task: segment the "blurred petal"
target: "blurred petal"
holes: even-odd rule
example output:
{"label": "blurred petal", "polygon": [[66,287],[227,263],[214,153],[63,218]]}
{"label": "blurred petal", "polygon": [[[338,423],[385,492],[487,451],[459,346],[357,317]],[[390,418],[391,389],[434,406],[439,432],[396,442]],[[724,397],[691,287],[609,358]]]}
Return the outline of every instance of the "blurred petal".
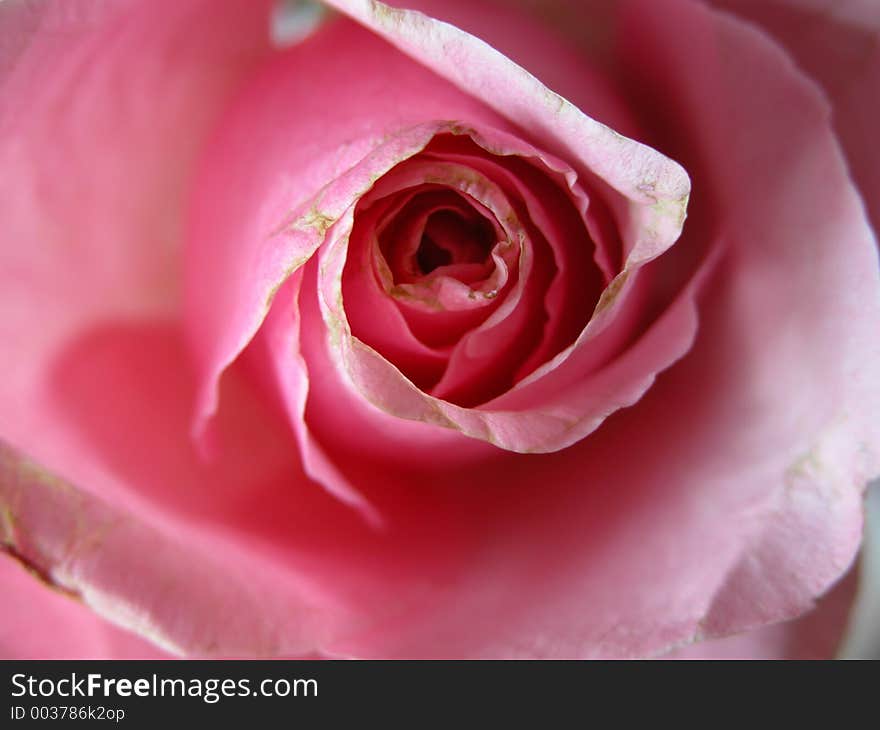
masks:
{"label": "blurred petal", "polygon": [[833,124],[875,230],[880,230],[880,149],[876,142],[876,131],[880,117],[880,6],[873,0],[709,0],[714,4],[760,26],[782,44],[801,68],[823,88],[831,106]]}
{"label": "blurred petal", "polygon": [[220,14],[211,0],[186,0],[162,4],[122,0],[47,0],[0,3],[0,197],[0,342],[0,437],[65,475],[79,459],[77,426],[62,428],[51,397],[50,373],[55,355],[89,328],[114,319],[165,316],[178,310],[184,206],[196,156],[219,111],[242,78],[268,50],[268,0],[231,0]]}
{"label": "blurred petal", "polygon": [[[729,252],[718,278],[701,303],[701,338],[727,357],[715,363],[728,380],[712,397],[719,403],[717,418],[732,430],[724,449],[731,454],[742,448],[745,463],[753,464],[757,486],[761,465],[790,453],[786,474],[766,483],[763,514],[700,627],[706,635],[724,635],[799,614],[849,566],[861,536],[861,491],[880,466],[880,435],[875,415],[880,405],[880,351],[876,335],[880,317],[880,282],[875,241],[833,135],[824,99],[767,37],[741,21],[690,2],[626,2],[620,32],[622,60],[641,73],[646,106],[662,98],[667,106],[660,123],[674,117],[678,125],[670,143],[689,163],[713,228]],[[728,412],[719,405],[736,393],[738,407]]]}
{"label": "blurred petal", "polygon": [[4,599],[0,608],[0,659],[160,659],[168,656],[137,636],[112,625],[81,603],[52,585],[46,585],[41,577],[13,558],[4,554],[0,546],[0,584]]}
{"label": "blurred petal", "polygon": [[818,599],[817,605],[799,618],[724,638],[698,642],[671,653],[663,658],[702,659],[754,659],[817,660],[834,658],[839,650],[852,614],[853,602],[859,580],[859,567],[853,567],[827,594]]}
{"label": "blurred petal", "polygon": [[[310,605],[321,598],[309,589],[299,559],[289,552],[285,535],[296,530],[290,519],[309,509],[309,496],[321,497],[321,490],[302,477],[285,425],[261,409],[253,391],[236,377],[227,379],[224,410],[218,418],[218,434],[224,457],[213,465],[201,462],[187,436],[194,392],[178,330],[168,325],[112,325],[90,331],[52,362],[56,429],[76,428],[79,460],[67,464],[64,479],[14,448],[0,444],[0,537],[3,545],[57,587],[76,595],[98,614],[145,637],[173,654],[200,656],[299,656],[314,650],[322,632]],[[322,605],[330,621],[331,606]]]}

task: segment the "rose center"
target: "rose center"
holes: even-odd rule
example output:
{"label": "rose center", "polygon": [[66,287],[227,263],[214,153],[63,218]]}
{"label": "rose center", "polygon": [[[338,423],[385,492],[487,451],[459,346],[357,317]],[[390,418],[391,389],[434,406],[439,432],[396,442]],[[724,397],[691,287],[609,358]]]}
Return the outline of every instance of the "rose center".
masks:
{"label": "rose center", "polygon": [[386,263],[391,286],[410,285],[422,287],[423,294],[440,281],[456,280],[468,286],[477,285],[492,275],[496,265],[493,252],[506,237],[493,212],[474,199],[457,191],[431,184],[411,193],[404,193],[405,200],[388,203],[391,210],[381,214],[378,230],[376,254]]}
{"label": "rose center", "polygon": [[541,159],[510,154],[496,155],[462,137],[440,135],[420,154],[404,160],[381,178],[359,202],[354,217],[342,286],[351,334],[386,359],[417,388],[431,397],[468,408],[485,403],[508,391],[574,343],[590,319],[606,281],[604,270],[597,265],[599,254],[588,225],[586,209],[597,210],[568,174],[545,168]]}
{"label": "rose center", "polygon": [[428,275],[439,267],[463,264],[481,264],[485,263],[495,242],[492,226],[479,215],[469,221],[455,211],[443,210],[434,213],[427,220],[416,254],[417,267],[423,275]]}

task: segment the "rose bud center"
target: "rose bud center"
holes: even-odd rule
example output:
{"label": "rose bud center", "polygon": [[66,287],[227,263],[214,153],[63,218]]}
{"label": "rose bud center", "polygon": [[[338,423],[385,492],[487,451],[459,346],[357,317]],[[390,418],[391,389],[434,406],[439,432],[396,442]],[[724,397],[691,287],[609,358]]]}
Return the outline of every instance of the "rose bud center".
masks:
{"label": "rose bud center", "polygon": [[483,404],[506,391],[571,344],[585,327],[601,293],[615,271],[603,271],[596,259],[611,259],[597,226],[592,232],[584,215],[588,202],[577,186],[533,156],[491,153],[464,135],[438,135],[426,149],[387,172],[357,206],[342,293],[352,334],[387,359],[423,392],[463,406]]}

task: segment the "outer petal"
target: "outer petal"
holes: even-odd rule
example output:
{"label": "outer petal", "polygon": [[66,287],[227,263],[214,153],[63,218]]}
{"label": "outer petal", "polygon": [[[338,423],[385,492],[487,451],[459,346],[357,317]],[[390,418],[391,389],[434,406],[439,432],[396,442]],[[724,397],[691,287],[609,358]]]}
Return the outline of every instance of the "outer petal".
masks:
{"label": "outer petal", "polygon": [[[627,136],[639,139],[639,125],[614,82],[592,58],[586,58],[579,48],[556,29],[535,21],[534,13],[518,11],[515,6],[519,4],[530,5],[542,1],[482,0],[476,3],[465,0],[408,0],[385,3],[391,6],[415,10],[456,27],[482,40],[537,78],[545,86],[566,99],[590,117]],[[581,14],[576,24],[570,24],[570,30],[603,33],[597,8],[581,9]],[[545,3],[548,7],[539,7],[538,12],[552,11],[554,3]]]}
{"label": "outer petal", "polygon": [[77,659],[168,658],[152,645],[136,636],[111,625],[80,603],[51,586],[46,586],[12,557],[0,554],[0,585],[2,585],[3,601],[0,611],[0,659]]}
{"label": "outer petal", "polygon": [[[187,309],[192,338],[204,382],[199,417],[202,426],[215,408],[217,384],[221,373],[240,353],[259,328],[280,285],[312,255],[335,223],[386,170],[422,149],[447,120],[463,120],[503,129],[510,125],[479,102],[432,75],[352,23],[338,19],[322,27],[304,43],[288,49],[252,79],[219,128],[203,165],[194,204],[187,260],[189,280]],[[260,141],[259,159],[254,160],[254,138]]]}
{"label": "outer petal", "polygon": [[[16,490],[16,480],[0,479],[6,505],[19,525],[20,552],[49,557],[43,571],[71,578],[71,589],[97,587],[101,610],[194,653],[291,653],[318,646],[326,652],[378,656],[571,656],[655,653],[693,636],[704,616],[724,616],[715,600],[729,571],[748,577],[750,548],[772,546],[790,578],[782,597],[767,592],[778,618],[802,607],[844,570],[857,536],[859,462],[842,462],[836,449],[857,429],[862,435],[861,406],[870,413],[872,392],[866,385],[877,361],[861,347],[875,327],[876,261],[868,239],[841,229],[841,240],[857,241],[842,259],[811,248],[812,257],[791,256],[795,242],[771,227],[762,239],[735,228],[723,231],[738,242],[762,241],[743,250],[742,259],[766,271],[761,253],[778,254],[787,264],[771,282],[780,308],[754,306],[755,290],[720,276],[707,292],[703,333],[691,355],[663,376],[635,408],[619,412],[578,446],[549,456],[511,456],[477,443],[455,463],[392,464],[373,461],[369,448],[331,454],[352,469],[389,524],[379,537],[299,477],[269,416],[253,414],[250,393],[231,412],[232,439],[222,451],[232,460],[211,469],[199,465],[185,446],[184,423],[192,392],[175,332],[130,329],[94,335],[51,362],[55,401],[65,417],[48,423],[77,429],[83,449],[76,468],[93,494],[117,495],[125,484],[144,494],[138,509],[122,514],[111,504],[112,518],[148,523],[129,547],[165,545],[169,551],[143,550],[158,574],[180,564],[183,551],[196,574],[179,580],[201,601],[225,609],[219,620],[205,621],[206,611],[176,612],[160,582],[133,585],[113,562],[113,550],[90,552],[71,510],[30,509],[14,495],[45,495],[54,488]],[[716,98],[714,46],[699,47],[708,77],[690,78],[678,72],[679,29],[700,21],[761,65],[745,85],[728,66],[732,107],[751,99],[756,89],[800,113],[780,136],[765,128],[759,136],[774,153],[798,147],[791,130],[814,131],[810,92],[779,73],[779,59],[737,26],[691,14],[690,5],[678,5],[674,18],[655,17],[647,1],[640,6],[665,41],[651,66],[657,86],[681,95],[678,104]],[[821,209],[800,187],[781,195],[776,180],[759,177],[750,196],[735,197],[762,223],[773,221],[761,200],[788,201],[785,211],[830,217],[801,221],[807,234],[835,227],[858,207],[853,196],[835,184]],[[748,161],[743,145],[722,144],[697,123],[682,134],[732,166]],[[811,138],[817,166],[837,177],[842,168],[826,135]],[[801,460],[840,403],[849,410],[838,435]],[[766,320],[787,337],[752,340],[738,326]],[[755,616],[729,613],[718,632],[746,627]],[[810,543],[820,561],[804,566],[792,553]],[[793,363],[794,373],[780,392],[778,362]],[[791,307],[808,293],[821,298],[822,307]],[[776,520],[789,501],[802,506],[792,520]],[[234,579],[212,584],[219,559]],[[128,432],[118,427],[132,411],[150,415],[133,419]],[[817,327],[829,358],[815,357]],[[105,512],[86,495],[86,516]],[[56,497],[81,501],[80,493],[67,488]],[[842,513],[833,521],[822,510],[829,502]],[[828,477],[825,454],[842,470]],[[787,328],[778,326],[778,311],[790,316]],[[230,632],[223,615],[242,621]],[[767,583],[749,579],[756,596]],[[840,357],[849,380],[839,383]],[[792,532],[774,537],[776,523]],[[866,457],[876,441],[866,437]],[[185,534],[183,546],[169,538]]]}
{"label": "outer petal", "polygon": [[875,229],[880,231],[880,151],[876,142],[876,130],[880,120],[880,5],[871,0],[709,0],[715,5],[727,9],[767,30],[787,49],[799,66],[821,85],[832,107],[833,123]]}
{"label": "outer petal", "polygon": [[[456,29],[417,14],[425,32],[434,27],[453,35],[470,67],[479,68],[488,53],[502,75],[522,93],[538,99],[541,112],[529,123],[530,105],[521,99],[511,106],[506,85],[467,87],[468,95],[349,21],[332,23],[315,33],[306,43],[289,49],[251,83],[217,134],[205,164],[196,201],[189,252],[188,318],[203,380],[195,428],[205,427],[216,404],[216,388],[223,370],[239,355],[261,324],[280,285],[325,241],[346,236],[356,201],[395,164],[421,150],[433,134],[451,129],[486,129],[489,143],[524,124],[542,143],[569,151],[584,176],[615,212],[627,250],[627,269],[635,269],[673,244],[682,223],[689,182],[678,164],[590,119],[480,41]],[[676,320],[674,335],[650,346],[650,365],[639,369],[630,358],[575,404],[558,402],[523,425],[513,407],[488,415],[430,403],[394,367],[366,346],[350,356],[349,378],[367,393],[364,383],[380,383],[381,399],[373,398],[374,405],[404,417],[456,429],[511,449],[543,451],[561,448],[594,428],[608,413],[637,399],[652,382],[654,374],[681,355],[691,342],[694,321],[690,300],[668,318]],[[308,472],[348,502],[364,506],[355,488],[327,475],[318,456],[306,459]],[[615,297],[616,284],[598,307],[606,321]],[[318,453],[297,418],[293,421],[308,452]],[[261,162],[253,162],[253,136],[262,131]],[[315,86],[330,91],[346,87],[346,94],[328,97],[314,95]],[[345,56],[335,52],[340,46],[350,50]],[[322,63],[334,53],[335,64]]]}
{"label": "outer petal", "polygon": [[[4,222],[0,240],[0,437],[18,448],[3,452],[0,485],[3,542],[23,556],[28,546],[47,559],[27,558],[45,574],[78,575],[65,586],[80,593],[90,591],[89,604],[119,621],[143,630],[164,603],[169,609],[159,633],[166,645],[204,654],[212,644],[197,635],[205,615],[183,616],[168,594],[167,573],[158,569],[137,574],[139,549],[159,551],[165,542],[149,529],[150,540],[140,541],[135,530],[120,539],[116,556],[98,553],[78,561],[64,543],[71,530],[90,530],[93,515],[138,514],[138,522],[150,523],[157,494],[143,474],[126,473],[118,464],[131,458],[139,429],[158,438],[145,462],[175,462],[162,478],[169,502],[186,498],[184,468],[167,429],[173,416],[152,411],[146,403],[175,390],[174,377],[188,377],[183,349],[168,351],[147,326],[126,360],[107,358],[107,339],[93,338],[97,326],[119,327],[119,320],[155,317],[177,309],[182,219],[194,158],[218,112],[240,80],[268,50],[268,1],[232,0],[219,15],[213,2],[194,0],[172,3],[54,1],[0,3],[0,167],[0,215]],[[13,464],[19,448],[82,488],[64,493],[78,503],[103,505],[100,510],[80,509],[81,523],[65,523],[71,503],[55,501],[57,480],[51,479],[48,495],[35,484],[23,485]],[[126,393],[124,381],[145,365],[170,358],[169,372],[140,391]],[[118,434],[112,454],[104,458],[90,448],[90,430],[104,423]],[[108,390],[84,395],[74,382],[104,360]],[[169,509],[187,522],[179,500]],[[221,574],[215,563],[213,571],[197,568],[204,575]],[[88,567],[90,559],[103,561],[101,569]],[[26,487],[27,505],[17,497]]]}
{"label": "outer petal", "polygon": [[268,0],[230,0],[220,14],[211,0],[152,3],[123,0],[48,0],[0,3],[0,220],[0,373],[0,437],[24,449],[41,462],[64,472],[79,460],[76,430],[61,429],[48,383],[54,355],[83,330],[107,319],[162,316],[176,309],[179,295],[182,219],[194,160],[207,132],[238,82],[268,50]]}
{"label": "outer petal", "polygon": [[328,4],[350,15],[429,68],[479,99],[524,130],[545,150],[560,157],[582,174],[591,173],[595,182],[609,197],[608,203],[617,210],[624,240],[639,259],[648,259],[668,248],[680,234],[690,189],[687,174],[678,164],[654,150],[627,139],[590,117],[483,41],[453,26],[412,11],[396,9],[376,0],[329,0]]}
{"label": "outer petal", "polygon": [[[693,217],[674,255],[684,257],[706,243],[733,251],[702,306],[703,320],[696,353],[706,356],[709,345],[724,353],[692,366],[693,393],[669,404],[677,418],[688,418],[685,404],[700,393],[717,404],[714,417],[730,433],[695,459],[709,461],[708,452],[738,454],[740,466],[718,464],[717,473],[739,474],[741,492],[764,502],[751,513],[741,503],[739,528],[724,520],[731,533],[743,528],[739,558],[697,633],[725,634],[802,612],[847,566],[858,543],[861,522],[860,489],[878,467],[878,310],[877,243],[859,213],[859,202],[845,174],[821,95],[761,33],[688,2],[594,4],[553,0],[538,3],[547,17],[576,32],[596,9],[617,47],[582,36],[583,50],[604,59],[630,80],[634,108],[643,110],[650,141],[685,161],[695,178]],[[788,468],[770,462],[790,452]],[[739,397],[739,405],[728,412],[723,404]],[[706,482],[692,488],[711,491]]]}
{"label": "outer petal", "polygon": [[[728,252],[701,302],[703,318],[695,350],[669,372],[631,409],[618,413],[588,439],[567,450],[532,462],[500,457],[489,466],[449,467],[431,460],[431,494],[448,481],[445,506],[463,522],[447,534],[443,507],[432,524],[451,551],[469,536],[479,547],[463,576],[444,584],[450,595],[434,598],[436,611],[413,618],[408,632],[401,622],[341,645],[358,653],[374,653],[383,641],[394,641],[403,654],[441,645],[450,656],[482,644],[486,653],[640,655],[695,637],[724,635],[803,613],[849,567],[860,538],[862,486],[877,469],[877,370],[878,280],[876,247],[836,145],[821,96],[765,37],[740,23],[687,2],[628,3],[619,34],[621,62],[629,58],[640,105],[658,124],[653,131],[694,168],[701,197],[694,223],[680,243],[684,261],[704,244]],[[317,407],[309,418],[328,444],[343,425],[361,441],[351,453],[338,446],[338,463],[360,462],[352,470],[379,503],[396,477],[386,465],[381,485],[370,479],[383,465],[368,461],[373,445],[367,417],[353,408],[337,413]],[[390,518],[407,520],[405,487],[423,483],[416,466],[400,465],[398,503]],[[540,468],[542,490],[535,494],[533,469]],[[520,600],[527,593],[541,594],[541,603]]]}
{"label": "outer petal", "polygon": [[[741,413],[765,414],[750,427],[748,460],[757,466],[769,453],[795,449],[786,474],[775,477],[786,489],[767,487],[762,517],[701,627],[707,635],[728,633],[800,613],[840,574],[852,558],[861,530],[861,489],[878,468],[880,445],[875,416],[880,398],[877,375],[880,365],[876,333],[880,317],[880,288],[875,241],[845,171],[821,96],[763,35],[737,21],[686,2],[670,2],[663,9],[646,2],[625,3],[621,33],[625,63],[653,64],[644,84],[665,93],[682,128],[672,148],[688,149],[697,180],[705,187],[719,228],[731,249],[727,277],[703,303],[705,337],[714,339],[719,352],[734,345],[744,359],[726,389],[741,388]],[[680,39],[685,32],[692,40],[685,51]],[[776,113],[765,114],[772,101]],[[774,167],[767,171],[771,150]],[[737,57],[735,71],[728,59]]]}
{"label": "outer petal", "polygon": [[58,429],[76,429],[80,460],[65,466],[70,477],[61,478],[16,450],[3,446],[0,455],[0,542],[55,585],[78,596],[97,613],[149,639],[172,653],[194,656],[303,656],[322,648],[328,634],[351,619],[351,613],[319,585],[328,576],[345,581],[334,545],[373,534],[356,516],[303,477],[285,423],[259,407],[259,396],[233,372],[224,383],[224,406],[217,418],[217,434],[223,458],[208,466],[198,458],[187,436],[195,392],[178,329],[170,325],[112,325],[89,332],[54,361],[53,401]]}
{"label": "outer petal", "polygon": [[819,600],[815,608],[799,618],[724,638],[699,642],[675,651],[663,658],[702,659],[784,659],[788,660],[833,659],[840,650],[853,609],[860,570],[855,566],[830,591]]}

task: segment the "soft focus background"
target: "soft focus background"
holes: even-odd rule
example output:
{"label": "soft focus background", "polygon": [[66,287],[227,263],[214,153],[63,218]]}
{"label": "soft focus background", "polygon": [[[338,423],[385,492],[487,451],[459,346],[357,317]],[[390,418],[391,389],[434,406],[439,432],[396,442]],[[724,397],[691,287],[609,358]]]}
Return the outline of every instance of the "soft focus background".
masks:
{"label": "soft focus background", "polygon": [[880,659],[880,481],[876,481],[869,489],[866,500],[867,526],[863,551],[862,578],[850,630],[841,652],[841,657],[851,659]]}

